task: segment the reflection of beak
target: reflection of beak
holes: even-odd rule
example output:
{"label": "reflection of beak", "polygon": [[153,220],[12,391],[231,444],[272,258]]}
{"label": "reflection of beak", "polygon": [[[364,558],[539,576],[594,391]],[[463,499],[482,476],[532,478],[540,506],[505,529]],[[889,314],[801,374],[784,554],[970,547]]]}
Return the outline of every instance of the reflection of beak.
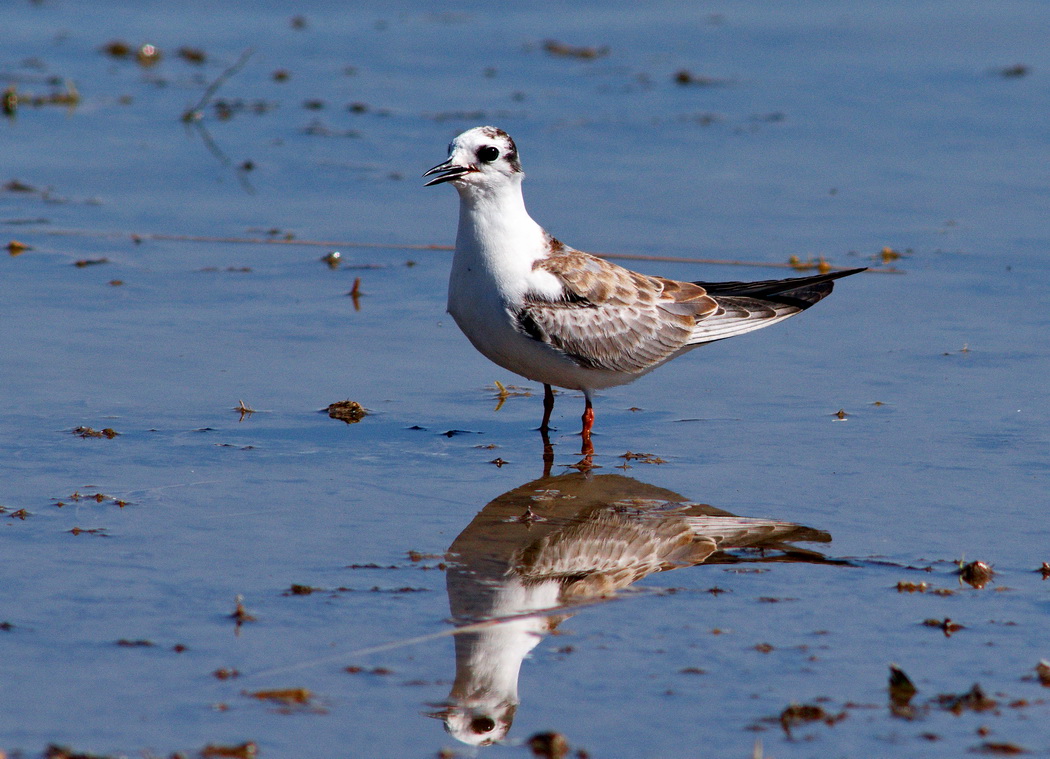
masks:
{"label": "reflection of beak", "polygon": [[426,177],[439,174],[436,178],[429,181],[423,186],[430,186],[456,179],[468,173],[478,171],[474,166],[462,166],[454,164],[450,158],[449,160],[432,168],[421,176]]}

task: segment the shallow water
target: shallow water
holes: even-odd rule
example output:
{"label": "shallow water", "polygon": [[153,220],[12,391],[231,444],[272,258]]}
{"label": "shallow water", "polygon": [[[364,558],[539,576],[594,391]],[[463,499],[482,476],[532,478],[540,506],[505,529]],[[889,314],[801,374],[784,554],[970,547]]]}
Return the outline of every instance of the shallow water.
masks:
{"label": "shallow water", "polygon": [[[528,737],[553,730],[594,757],[750,757],[757,737],[770,757],[953,756],[999,743],[1050,755],[1047,698],[1034,667],[1047,657],[1048,562],[1047,258],[1047,8],[1037,3],[897,3],[860,11],[851,4],[656,6],[577,4],[556,14],[530,3],[497,13],[479,2],[441,13],[414,2],[378,9],[323,2],[184,5],[95,3],[90,17],[75,3],[45,1],[0,7],[0,79],[22,94],[17,112],[0,122],[0,241],[32,246],[0,261],[0,553],[5,571],[0,590],[0,749],[37,757],[51,742],[102,755],[167,755],[255,741],[261,756],[529,756]],[[528,176],[525,193],[533,216],[567,243],[592,251],[776,263],[824,256],[836,266],[870,265],[885,246],[902,253],[893,273],[852,276],[814,310],[773,329],[709,347],[598,398],[593,477],[576,474],[581,396],[563,392],[555,409],[551,476],[608,485],[603,502],[656,492],[744,517],[802,525],[832,540],[734,552],[642,578],[611,602],[571,609],[529,652],[516,679],[519,702],[505,743],[473,750],[442,730],[457,669],[448,584],[463,569],[444,554],[485,507],[571,488],[544,479],[539,387],[507,374],[476,354],[444,313],[448,252],[350,245],[448,245],[454,238],[456,198],[449,188],[422,189],[418,174],[443,159],[449,138],[476,123],[496,123],[515,135]],[[790,276],[789,269],[627,261],[643,271],[704,280]],[[888,708],[888,664],[895,661],[919,687],[909,712]],[[165,56],[149,68],[99,51],[112,40],[156,44]],[[935,697],[966,692],[978,681],[996,708],[955,714]],[[247,48],[254,51],[188,126],[179,118]],[[983,590],[959,583],[957,560],[990,562],[997,574]],[[349,397],[373,412],[355,425],[330,419],[321,409]],[[819,705],[832,721],[780,726],[789,704]],[[32,105],[69,79],[81,96],[76,106]],[[589,60],[545,51],[548,39],[609,50]],[[257,700],[252,692],[308,688],[306,704]],[[530,388],[497,406],[494,382]],[[118,437],[78,438],[77,426],[116,430]],[[949,635],[922,622],[948,619],[965,627]],[[203,65],[179,58],[180,45],[203,50]],[[523,527],[477,541],[495,548]],[[238,594],[253,622],[231,619]],[[266,244],[283,236],[333,245]],[[680,70],[713,83],[677,85]],[[343,254],[338,269],[318,260],[333,249]],[[923,592],[898,592],[897,583],[928,583]]]}

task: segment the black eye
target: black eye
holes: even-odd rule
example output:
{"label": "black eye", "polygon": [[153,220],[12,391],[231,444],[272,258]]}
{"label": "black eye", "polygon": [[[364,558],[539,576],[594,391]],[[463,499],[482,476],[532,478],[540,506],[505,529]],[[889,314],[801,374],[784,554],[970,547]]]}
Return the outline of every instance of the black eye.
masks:
{"label": "black eye", "polygon": [[490,732],[495,729],[496,725],[495,721],[491,718],[486,716],[476,716],[471,721],[471,728],[475,734],[482,734]]}
{"label": "black eye", "polygon": [[498,149],[492,146],[486,146],[478,149],[476,154],[478,159],[483,162],[488,163],[495,161],[499,157],[500,153]]}

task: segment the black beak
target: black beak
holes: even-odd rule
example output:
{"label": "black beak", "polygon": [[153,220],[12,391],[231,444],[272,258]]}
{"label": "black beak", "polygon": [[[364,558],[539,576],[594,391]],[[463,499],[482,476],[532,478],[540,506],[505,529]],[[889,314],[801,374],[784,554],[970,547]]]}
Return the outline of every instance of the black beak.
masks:
{"label": "black beak", "polygon": [[425,186],[430,186],[453,180],[468,173],[477,171],[477,169],[471,166],[462,166],[453,164],[451,159],[432,168],[421,176],[426,177],[438,174],[439,176],[425,183]]}

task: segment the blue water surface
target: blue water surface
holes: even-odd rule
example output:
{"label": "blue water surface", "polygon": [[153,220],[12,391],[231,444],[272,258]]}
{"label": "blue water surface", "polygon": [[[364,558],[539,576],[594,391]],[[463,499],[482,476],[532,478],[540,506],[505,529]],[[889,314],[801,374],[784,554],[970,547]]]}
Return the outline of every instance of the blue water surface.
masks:
{"label": "blue water surface", "polygon": [[[1040,2],[757,3],[377,4],[327,2],[138,3],[16,0],[0,6],[0,83],[20,97],[0,123],[0,241],[31,248],[0,260],[0,685],[0,750],[35,758],[52,743],[100,756],[166,756],[254,742],[261,757],[529,756],[528,737],[554,730],[592,757],[749,757],[757,740],[774,757],[954,756],[1011,745],[1049,756],[1047,692],[1035,672],[1047,649],[1048,453],[1050,130],[1050,10]],[[612,602],[573,611],[522,662],[515,717],[505,742],[476,750],[441,728],[456,671],[445,551],[484,507],[543,476],[540,386],[508,374],[477,354],[443,311],[450,253],[455,236],[456,193],[419,180],[458,132],[486,122],[509,130],[521,151],[531,214],[567,244],[601,253],[749,262],[753,266],[626,260],[635,269],[694,281],[790,277],[789,258],[891,270],[844,279],[825,303],[776,328],[702,349],[634,383],[598,394],[594,476],[613,474],[742,516],[797,523],[832,536],[803,561],[705,563],[647,576]],[[561,393],[554,413],[554,477],[579,460],[581,395]],[[891,711],[886,690],[892,661],[918,686],[911,712]],[[997,574],[983,590],[959,583],[957,561],[990,563]],[[372,413],[354,425],[328,418],[323,408],[350,398]],[[783,728],[780,717],[791,704],[819,705],[827,718]],[[977,682],[996,707],[946,709]],[[261,690],[304,688],[311,697],[292,704],[252,697]],[[528,389],[498,407],[495,381]],[[163,53],[153,66],[134,59],[144,43]],[[75,436],[78,426],[120,433],[115,438]],[[74,87],[76,104],[41,103]],[[133,52],[117,58],[103,49],[119,39]],[[238,595],[253,622],[231,619]],[[203,51],[202,64],[179,56],[182,46]],[[964,625],[950,636],[924,621]],[[336,269],[319,259],[340,251]]]}

